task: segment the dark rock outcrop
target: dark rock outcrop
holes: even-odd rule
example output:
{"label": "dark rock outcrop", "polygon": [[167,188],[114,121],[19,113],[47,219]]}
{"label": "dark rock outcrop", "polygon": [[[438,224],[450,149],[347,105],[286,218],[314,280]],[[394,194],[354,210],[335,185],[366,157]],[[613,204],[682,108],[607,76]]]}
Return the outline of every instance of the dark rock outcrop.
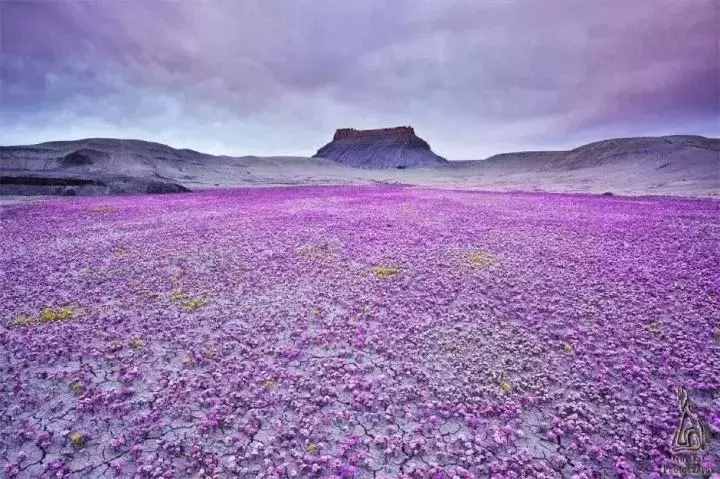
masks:
{"label": "dark rock outcrop", "polygon": [[106,176],[90,178],[49,176],[10,175],[1,175],[0,180],[0,195],[48,195],[77,196],[119,194],[156,194],[189,192],[190,190],[179,184],[169,181],[123,176]]}
{"label": "dark rock outcrop", "polygon": [[0,146],[0,195],[73,195],[81,196],[94,195],[179,193],[189,191],[182,181],[189,177],[187,170],[200,171],[207,165],[211,168],[215,157],[190,150],[180,150],[156,143],[133,140],[90,138],[92,139],[49,142],[28,146]]}
{"label": "dark rock outcrop", "polygon": [[72,167],[92,165],[99,161],[109,159],[111,155],[106,152],[87,148],[83,148],[67,154],[59,161],[62,167]]}
{"label": "dark rock outcrop", "polygon": [[88,185],[105,186],[104,182],[86,179],[74,178],[38,177],[28,176],[0,176],[0,185],[15,185],[38,186],[84,186]]}
{"label": "dark rock outcrop", "polygon": [[365,130],[359,130],[347,128],[337,130],[331,142],[321,148],[314,156],[329,159],[345,165],[361,168],[396,168],[431,167],[448,163],[445,159],[434,153],[427,142],[415,135],[413,128],[408,126],[392,128]]}
{"label": "dark rock outcrop", "polygon": [[158,181],[151,181],[147,183],[145,190],[146,193],[153,194],[176,193],[189,192],[190,190],[178,184],[170,182]]}

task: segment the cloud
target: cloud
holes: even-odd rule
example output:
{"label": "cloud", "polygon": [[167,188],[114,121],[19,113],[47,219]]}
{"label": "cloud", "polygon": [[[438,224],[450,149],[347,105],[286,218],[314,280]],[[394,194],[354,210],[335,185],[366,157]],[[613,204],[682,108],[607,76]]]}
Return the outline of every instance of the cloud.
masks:
{"label": "cloud", "polygon": [[0,144],[27,143],[73,136],[132,136],[219,153],[240,154],[312,154],[339,127],[376,127],[411,123],[440,153],[452,159],[479,158],[503,150],[569,146],[606,136],[676,133],[720,134],[720,60],[717,51],[718,6],[713,0],[623,2],[615,0],[597,2],[463,1],[334,2],[328,1],[267,2],[256,1],[130,2],[4,2],[0,5],[1,65]]}

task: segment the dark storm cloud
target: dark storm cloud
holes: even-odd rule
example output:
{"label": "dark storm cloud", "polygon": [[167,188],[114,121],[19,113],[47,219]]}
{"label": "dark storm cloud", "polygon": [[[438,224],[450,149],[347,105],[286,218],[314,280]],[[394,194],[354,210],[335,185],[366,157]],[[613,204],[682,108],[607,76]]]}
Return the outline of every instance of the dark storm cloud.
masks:
{"label": "dark storm cloud", "polygon": [[0,2],[1,39],[0,144],[86,136],[140,137],[208,151],[240,154],[311,153],[340,126],[373,127],[411,123],[439,152],[453,158],[481,157],[502,150],[567,146],[606,136],[677,133],[719,134],[720,70],[717,33],[718,3],[713,0],[608,1],[382,2],[298,1],[294,2],[228,1]]}

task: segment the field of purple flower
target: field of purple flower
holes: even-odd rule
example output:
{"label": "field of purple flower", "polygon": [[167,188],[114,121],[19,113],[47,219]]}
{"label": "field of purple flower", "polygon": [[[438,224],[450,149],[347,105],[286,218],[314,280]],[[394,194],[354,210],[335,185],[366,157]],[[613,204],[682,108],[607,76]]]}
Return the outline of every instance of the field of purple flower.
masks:
{"label": "field of purple flower", "polygon": [[683,385],[716,436],[700,457],[704,468],[720,472],[720,201],[451,191],[394,187],[302,187],[218,191],[181,195],[70,199],[7,207],[2,213],[3,246],[0,261],[0,475],[7,477],[151,477],[534,478],[666,477],[672,437],[680,417],[674,388]]}

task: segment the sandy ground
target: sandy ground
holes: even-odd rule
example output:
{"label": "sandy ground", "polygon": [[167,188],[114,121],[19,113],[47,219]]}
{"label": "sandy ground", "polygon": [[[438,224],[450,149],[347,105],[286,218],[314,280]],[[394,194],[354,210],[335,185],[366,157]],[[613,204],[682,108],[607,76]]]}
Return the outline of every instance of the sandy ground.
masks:
{"label": "sandy ground", "polygon": [[43,196],[33,196],[11,195],[7,196],[0,196],[0,207],[19,204],[28,203],[26,204],[33,203],[54,199],[59,199],[63,197],[47,195]]}
{"label": "sandy ground", "polygon": [[505,171],[480,163],[464,167],[442,168],[422,168],[410,170],[360,170],[341,167],[316,159],[284,159],[250,161],[245,167],[244,175],[240,176],[218,173],[217,177],[183,181],[184,185],[191,189],[203,189],[217,187],[303,185],[390,184],[400,184],[455,189],[490,191],[515,191],[601,194],[607,192],[619,195],[658,195],[708,197],[720,197],[720,177],[691,178],[687,179],[657,176],[640,176],[632,167],[608,169],[600,167],[571,171],[542,172]]}

